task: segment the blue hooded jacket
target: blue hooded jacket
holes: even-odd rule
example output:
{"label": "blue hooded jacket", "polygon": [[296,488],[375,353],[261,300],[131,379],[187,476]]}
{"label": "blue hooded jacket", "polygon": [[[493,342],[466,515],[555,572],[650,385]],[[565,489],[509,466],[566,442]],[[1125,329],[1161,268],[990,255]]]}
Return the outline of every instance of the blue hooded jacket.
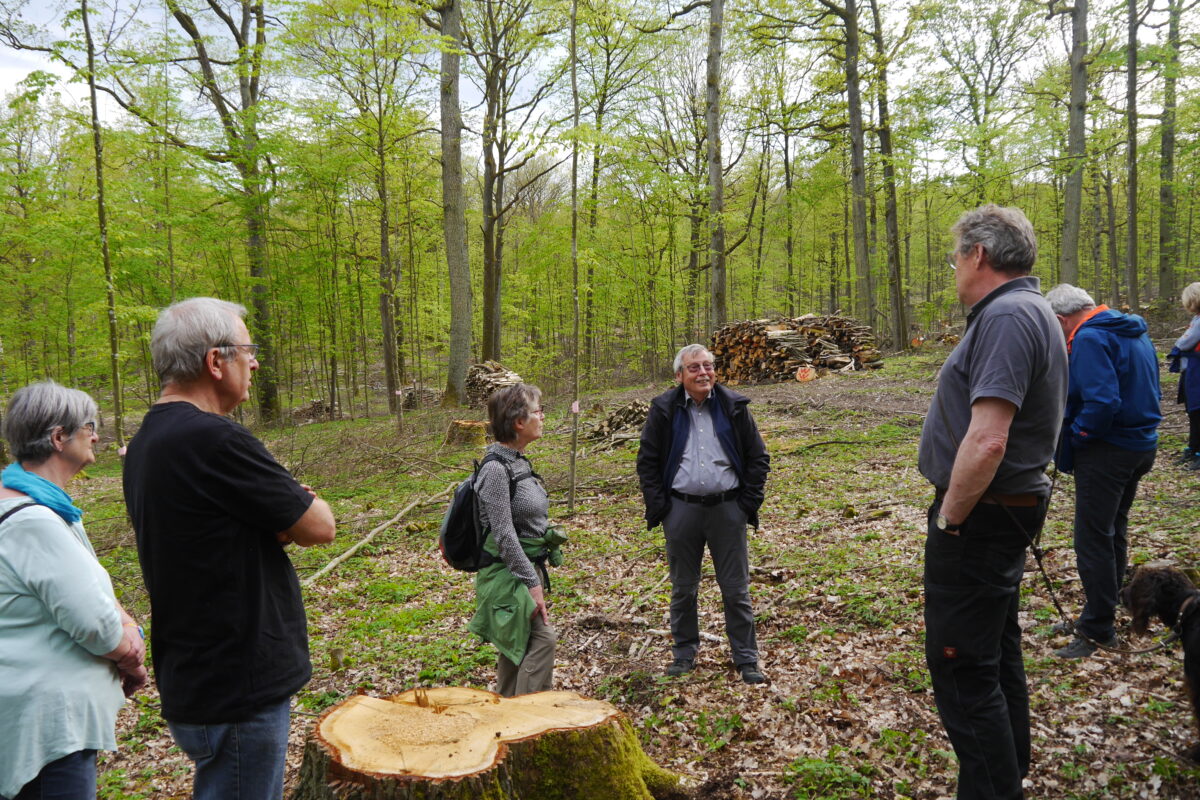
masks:
{"label": "blue hooded jacket", "polygon": [[[1160,407],[1161,395],[1157,354],[1147,334],[1147,325],[1140,316],[1123,314],[1110,309],[1103,309],[1077,327],[1069,346],[1069,385],[1063,432],[1063,451],[1069,451],[1099,440],[1132,451],[1149,451],[1157,446],[1157,427],[1162,418]],[[1059,469],[1070,470],[1060,457]]]}

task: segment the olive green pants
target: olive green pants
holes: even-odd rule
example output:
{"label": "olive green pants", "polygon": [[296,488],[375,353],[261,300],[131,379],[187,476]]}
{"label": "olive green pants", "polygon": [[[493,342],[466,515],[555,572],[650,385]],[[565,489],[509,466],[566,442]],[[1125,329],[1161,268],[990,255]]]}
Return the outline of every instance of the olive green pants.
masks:
{"label": "olive green pants", "polygon": [[530,636],[526,652],[520,664],[515,664],[503,655],[498,656],[497,671],[498,690],[502,696],[509,697],[552,689],[556,642],[556,632],[554,628],[545,624],[539,614],[533,619]]}

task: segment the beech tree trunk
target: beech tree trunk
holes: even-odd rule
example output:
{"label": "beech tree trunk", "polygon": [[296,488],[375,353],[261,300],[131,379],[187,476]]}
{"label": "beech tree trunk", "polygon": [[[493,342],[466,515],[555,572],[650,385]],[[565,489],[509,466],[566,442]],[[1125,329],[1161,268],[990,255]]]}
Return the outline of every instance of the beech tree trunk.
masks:
{"label": "beech tree trunk", "polygon": [[561,690],[504,698],[483,690],[447,687],[413,690],[388,699],[354,696],[324,713],[309,736],[294,800],[493,800],[561,797],[576,800],[650,800],[667,797],[676,788],[678,777],[654,765],[642,751],[629,721],[613,705]]}
{"label": "beech tree trunk", "polygon": [[1060,265],[1060,281],[1076,285],[1079,283],[1079,241],[1082,212],[1083,173],[1086,156],[1086,114],[1088,74],[1087,63],[1088,35],[1087,28],[1088,0],[1074,0],[1070,10],[1072,22],[1072,47],[1069,58],[1071,82],[1069,100],[1067,155],[1071,168],[1065,182],[1063,237]]}

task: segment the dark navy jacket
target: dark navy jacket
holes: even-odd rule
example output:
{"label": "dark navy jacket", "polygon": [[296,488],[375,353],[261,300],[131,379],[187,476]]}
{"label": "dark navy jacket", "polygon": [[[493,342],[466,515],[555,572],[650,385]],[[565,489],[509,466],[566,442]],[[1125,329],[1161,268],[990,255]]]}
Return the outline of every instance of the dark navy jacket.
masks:
{"label": "dark navy jacket", "polygon": [[[687,396],[683,387],[679,385],[653,399],[642,434],[637,467],[645,504],[648,528],[652,529],[665,518],[671,503],[670,489],[681,461],[691,423],[686,410]],[[758,527],[758,510],[763,501],[766,477],[769,470],[769,457],[748,406],[750,399],[715,383],[710,398],[716,400],[712,410],[715,433],[739,480],[738,506],[746,513],[749,524]]]}
{"label": "dark navy jacket", "polygon": [[1157,427],[1162,418],[1160,407],[1161,395],[1157,355],[1147,333],[1146,323],[1140,316],[1124,314],[1105,308],[1084,322],[1077,329],[1069,345],[1069,385],[1063,432],[1063,446],[1058,463],[1060,469],[1069,470],[1074,457],[1070,451],[1100,440],[1130,451],[1149,451],[1157,446]]}

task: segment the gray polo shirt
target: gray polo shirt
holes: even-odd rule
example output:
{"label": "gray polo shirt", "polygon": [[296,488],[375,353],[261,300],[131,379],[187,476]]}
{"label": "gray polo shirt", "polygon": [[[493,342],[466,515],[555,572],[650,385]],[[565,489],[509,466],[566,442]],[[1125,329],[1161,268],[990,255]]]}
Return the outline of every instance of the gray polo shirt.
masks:
{"label": "gray polo shirt", "polygon": [[957,449],[969,426],[972,403],[982,398],[1001,398],[1018,407],[1010,428],[1006,453],[988,489],[999,494],[1048,494],[1050,482],[1044,471],[1054,454],[1063,417],[1067,389],[1068,365],[1064,338],[1056,317],[1042,295],[1038,278],[1026,276],[1007,281],[974,305],[967,319],[967,332],[941,368],[936,393],[923,426],[919,451],[919,470],[936,487],[947,488]]}
{"label": "gray polo shirt", "polygon": [[686,399],[685,411],[689,416],[689,435],[671,488],[687,494],[702,495],[718,494],[738,487],[739,481],[737,475],[716,434],[711,411],[711,404],[718,401],[711,395],[698,405],[689,395]]}

